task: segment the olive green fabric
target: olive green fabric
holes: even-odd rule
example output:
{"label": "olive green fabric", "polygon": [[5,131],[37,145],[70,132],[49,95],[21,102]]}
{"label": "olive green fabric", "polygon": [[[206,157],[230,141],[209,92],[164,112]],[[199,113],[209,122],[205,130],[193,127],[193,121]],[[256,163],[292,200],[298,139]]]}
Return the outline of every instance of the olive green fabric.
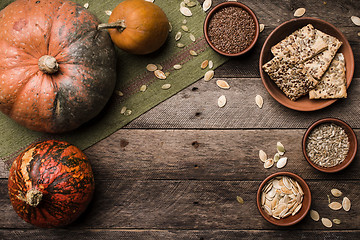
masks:
{"label": "olive green fabric", "polygon": [[[144,56],[137,56],[128,54],[118,49],[118,76],[116,89],[107,106],[99,116],[76,130],[69,133],[58,135],[46,134],[32,131],[20,126],[0,112],[0,158],[5,161],[9,161],[28,145],[35,141],[52,138],[64,140],[74,144],[80,148],[85,149],[116,131],[137,117],[201,78],[206,71],[200,68],[201,62],[206,59],[214,61],[214,69],[227,60],[209,48],[203,36],[203,24],[206,14],[196,0],[197,5],[190,8],[193,14],[191,17],[185,17],[179,12],[181,0],[155,0],[155,4],[161,7],[167,15],[173,28],[164,46],[158,52]],[[89,3],[88,10],[97,16],[103,22],[107,22],[109,16],[104,11],[113,9],[121,1],[107,0],[84,0],[82,1],[74,1],[82,5]],[[146,70],[146,65],[150,63],[161,64],[164,72],[171,72],[166,80],[158,80],[153,73]],[[180,28],[185,24],[196,38],[195,42],[191,41],[188,34]],[[12,0],[0,0],[0,10],[9,4]],[[121,110],[124,106],[132,111],[130,115],[121,114]],[[179,41],[175,41],[175,34],[180,31],[183,35]],[[167,90],[162,90],[162,85],[170,82],[171,88]],[[183,67],[179,70],[174,70],[173,65],[180,63]],[[199,56],[189,55],[189,50],[195,50]],[[147,90],[140,93],[140,87],[147,84]],[[181,49],[175,45],[180,42],[186,46]],[[124,96],[119,96],[119,91],[123,92]],[[186,19],[186,24],[182,23]]]}

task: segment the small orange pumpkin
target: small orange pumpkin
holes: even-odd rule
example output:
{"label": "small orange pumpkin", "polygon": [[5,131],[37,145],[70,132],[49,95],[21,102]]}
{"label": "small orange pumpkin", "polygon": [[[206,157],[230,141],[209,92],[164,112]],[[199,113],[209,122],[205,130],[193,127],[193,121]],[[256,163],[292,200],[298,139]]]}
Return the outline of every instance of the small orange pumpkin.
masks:
{"label": "small orange pumpkin", "polygon": [[153,3],[142,0],[125,0],[116,6],[109,18],[108,24],[100,24],[98,28],[101,29],[108,29],[112,40],[119,48],[130,53],[142,55],[157,51],[165,42],[169,32],[169,22],[167,16],[160,7]]}

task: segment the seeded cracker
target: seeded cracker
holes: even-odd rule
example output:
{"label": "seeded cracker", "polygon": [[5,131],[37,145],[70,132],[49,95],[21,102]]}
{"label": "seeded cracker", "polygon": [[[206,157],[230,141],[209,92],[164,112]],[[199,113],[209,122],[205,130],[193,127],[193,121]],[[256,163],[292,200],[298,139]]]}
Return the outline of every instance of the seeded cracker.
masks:
{"label": "seeded cracker", "polygon": [[328,44],[320,37],[316,37],[317,31],[310,23],[302,28],[297,30],[277,44],[271,48],[271,52],[276,56],[283,57],[287,58],[291,64],[301,63],[313,57],[328,48]]}
{"label": "seeded cracker", "polygon": [[302,63],[295,65],[288,64],[288,60],[281,57],[275,57],[267,63],[262,66],[264,70],[276,84],[285,94],[289,98],[294,101],[300,97],[306,94],[315,87],[318,81],[311,76],[307,71],[306,67]]}
{"label": "seeded cracker", "polygon": [[321,99],[342,98],[346,98],[347,94],[346,90],[345,61],[344,57],[342,53],[338,53],[330,64],[329,68],[321,79],[318,84],[314,89],[309,92],[309,99]]}

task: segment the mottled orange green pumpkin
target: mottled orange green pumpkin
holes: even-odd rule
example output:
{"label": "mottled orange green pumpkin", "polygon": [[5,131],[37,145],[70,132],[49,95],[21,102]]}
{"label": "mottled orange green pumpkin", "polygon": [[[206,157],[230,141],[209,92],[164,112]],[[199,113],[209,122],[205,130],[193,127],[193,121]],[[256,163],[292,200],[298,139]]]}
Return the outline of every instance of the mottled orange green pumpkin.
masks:
{"label": "mottled orange green pumpkin", "polygon": [[10,199],[14,209],[21,218],[27,222],[39,227],[49,228],[63,226],[73,222],[86,208],[92,197],[94,189],[94,178],[90,164],[85,154],[75,146],[63,141],[49,140],[31,145],[18,156],[11,166],[8,183],[8,187]]}
{"label": "mottled orange green pumpkin", "polygon": [[96,116],[103,108],[112,94],[116,80],[116,58],[114,46],[107,31],[97,31],[98,19],[81,6],[70,1],[62,0],[18,0],[5,7],[0,13],[0,110],[17,122],[32,130],[54,133],[66,132],[74,129]]}

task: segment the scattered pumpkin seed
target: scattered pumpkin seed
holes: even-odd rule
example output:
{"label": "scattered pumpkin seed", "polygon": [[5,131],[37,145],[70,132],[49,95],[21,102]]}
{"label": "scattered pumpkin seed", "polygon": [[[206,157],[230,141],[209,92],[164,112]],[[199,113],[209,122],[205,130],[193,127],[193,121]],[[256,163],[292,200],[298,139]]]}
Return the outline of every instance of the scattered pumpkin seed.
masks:
{"label": "scattered pumpkin seed", "polygon": [[178,64],[176,64],[172,67],[177,70],[178,70],[182,68],[182,65]]}
{"label": "scattered pumpkin seed", "polygon": [[209,65],[209,69],[212,69],[213,67],[213,61],[211,60],[210,59],[209,63],[208,67]]}
{"label": "scattered pumpkin seed", "polygon": [[170,72],[165,72],[165,76],[168,77],[170,74]]}
{"label": "scattered pumpkin seed", "polygon": [[165,90],[166,90],[170,88],[171,88],[171,84],[167,84],[169,83],[162,85],[162,89]]}
{"label": "scattered pumpkin seed", "polygon": [[154,73],[157,78],[162,80],[166,79],[166,76],[163,71],[159,70],[155,70]]}
{"label": "scattered pumpkin seed", "polygon": [[203,11],[205,11],[205,12],[210,8],[212,4],[212,0],[206,0],[203,2],[203,6],[201,7],[203,7]]}
{"label": "scattered pumpkin seed", "polygon": [[328,200],[328,204],[332,203],[331,202],[331,200],[329,195],[327,195]]}
{"label": "scattered pumpkin seed", "polygon": [[141,93],[142,92],[145,92],[147,88],[147,86],[146,85],[142,85],[140,88]]}
{"label": "scattered pumpkin seed", "polygon": [[148,71],[152,71],[152,72],[156,70],[157,70],[157,66],[154,64],[148,64],[146,67],[146,68]]}
{"label": "scattered pumpkin seed", "polygon": [[190,9],[184,6],[182,6],[181,8],[180,6],[180,11],[183,15],[188,17],[192,16],[192,13]]}
{"label": "scattered pumpkin seed", "polygon": [[280,158],[280,154],[278,153],[277,152],[274,156],[274,158],[273,158],[275,163],[277,163],[278,162]]}
{"label": "scattered pumpkin seed", "polygon": [[177,47],[179,48],[183,48],[185,45],[182,43],[177,43]]}
{"label": "scattered pumpkin seed", "polygon": [[189,51],[190,55],[195,56],[199,55],[193,50],[191,50]]}
{"label": "scattered pumpkin seed", "polygon": [[335,210],[340,210],[342,208],[342,204],[338,202],[332,202],[328,205],[330,209]]}
{"label": "scattered pumpkin seed", "polygon": [[187,20],[185,18],[182,22],[182,24],[187,24]]}
{"label": "scattered pumpkin seed", "polygon": [[265,26],[264,24],[260,24],[259,27],[259,32],[262,32],[264,30]]}
{"label": "scattered pumpkin seed", "polygon": [[283,168],[287,163],[287,157],[283,157],[279,159],[276,165],[278,169],[279,168]]}
{"label": "scattered pumpkin seed", "polygon": [[354,24],[358,26],[360,26],[360,18],[356,16],[351,16],[351,19]]}
{"label": "scattered pumpkin seed", "polygon": [[263,99],[260,95],[256,95],[255,100],[256,103],[259,108],[261,109],[263,105]]}
{"label": "scattered pumpkin seed", "polygon": [[227,101],[225,96],[223,95],[221,95],[218,99],[218,106],[221,108],[225,106]]}
{"label": "scattered pumpkin seed", "polygon": [[163,66],[160,64],[156,64],[158,70],[163,70]]}
{"label": "scattered pumpkin seed", "polygon": [[190,40],[194,42],[196,41],[196,40],[195,36],[191,33],[189,35]]}
{"label": "scattered pumpkin seed", "polygon": [[126,116],[128,116],[132,114],[132,110],[128,109],[127,109],[124,114]]}
{"label": "scattered pumpkin seed", "polygon": [[173,27],[172,26],[171,22],[169,22],[169,32],[172,32]]}
{"label": "scattered pumpkin seed", "polygon": [[184,1],[180,3],[180,8],[186,7],[186,3]]}
{"label": "scattered pumpkin seed", "polygon": [[144,1],[151,2],[152,2],[153,4],[154,0],[146,0]]}
{"label": "scattered pumpkin seed", "polygon": [[238,196],[236,198],[239,203],[242,204],[244,203],[244,201],[242,197]]}
{"label": "scattered pumpkin seed", "polygon": [[330,228],[332,227],[332,221],[330,219],[326,218],[321,218],[321,220],[324,226]]}
{"label": "scattered pumpkin seed", "polygon": [[333,222],[336,224],[341,224],[341,220],[339,219],[333,219]]}
{"label": "scattered pumpkin seed", "polygon": [[261,161],[265,163],[265,162],[267,159],[267,155],[263,150],[259,150],[259,157]]}
{"label": "scattered pumpkin seed", "polygon": [[122,106],[120,113],[123,114],[126,112],[127,108],[125,105],[123,108]]}
{"label": "scattered pumpkin seed", "polygon": [[85,9],[88,9],[89,7],[89,3],[85,3],[84,6]]}
{"label": "scattered pumpkin seed", "polygon": [[342,206],[345,211],[349,211],[351,207],[351,202],[349,198],[345,197],[344,197],[342,202]]}
{"label": "scattered pumpkin seed", "polygon": [[278,153],[282,156],[285,152],[285,149],[282,143],[281,142],[277,142],[277,149]]}
{"label": "scattered pumpkin seed", "polygon": [[214,76],[214,71],[212,70],[210,70],[206,72],[204,76],[204,80],[206,81],[210,81]]}
{"label": "scattered pumpkin seed", "polygon": [[310,217],[315,221],[319,221],[320,217],[319,213],[318,212],[314,210],[310,210]]}
{"label": "scattered pumpkin seed", "polygon": [[117,95],[121,97],[124,96],[123,92],[122,92],[118,90],[115,91]]}
{"label": "scattered pumpkin seed", "polygon": [[175,40],[177,41],[180,40],[180,39],[182,35],[182,33],[181,32],[177,32],[175,36]]}
{"label": "scattered pumpkin seed", "polygon": [[343,194],[342,193],[340,190],[333,188],[335,189],[331,189],[331,192],[334,197],[339,197]]}
{"label": "scattered pumpkin seed", "polygon": [[230,86],[226,81],[222,80],[217,80],[216,82],[217,86],[223,89],[229,89],[230,87]]}
{"label": "scattered pumpkin seed", "polygon": [[274,160],[270,158],[271,159],[267,159],[264,164],[264,168],[267,168],[265,169],[272,167],[274,163]]}
{"label": "scattered pumpkin seed", "polygon": [[300,17],[304,15],[306,11],[306,9],[304,8],[298,8],[294,13],[294,17]]}
{"label": "scattered pumpkin seed", "polygon": [[192,1],[191,1],[185,5],[189,6],[187,7],[193,7],[197,5],[197,3]]}
{"label": "scattered pumpkin seed", "polygon": [[359,32],[357,34],[360,38],[360,32]]}
{"label": "scattered pumpkin seed", "polygon": [[186,25],[182,25],[181,28],[184,30],[182,31],[188,32],[189,30],[187,26]]}
{"label": "scattered pumpkin seed", "polygon": [[105,14],[109,16],[112,14],[112,11],[108,10],[107,11],[106,9]]}
{"label": "scattered pumpkin seed", "polygon": [[209,61],[208,60],[204,60],[201,64],[201,69],[205,69],[208,65]]}

